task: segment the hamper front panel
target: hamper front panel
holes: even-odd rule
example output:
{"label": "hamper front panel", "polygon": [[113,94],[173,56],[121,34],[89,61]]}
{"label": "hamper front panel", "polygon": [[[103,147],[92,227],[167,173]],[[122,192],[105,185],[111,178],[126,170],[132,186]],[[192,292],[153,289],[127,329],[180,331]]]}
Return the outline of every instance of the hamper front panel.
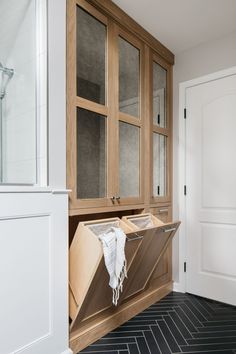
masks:
{"label": "hamper front panel", "polygon": [[129,269],[128,274],[128,281],[124,289],[124,293],[122,295],[122,299],[127,299],[127,298],[144,289],[157,265],[163,253],[165,252],[168,245],[175,233],[175,232],[179,225],[179,223],[171,223],[160,227],[143,230],[138,231],[137,234],[142,234],[143,236],[142,244],[138,250],[136,256]]}
{"label": "hamper front panel", "polygon": [[[106,309],[112,306],[112,290],[109,284],[109,277],[103,258],[99,266],[85,300],[80,313],[80,318],[84,320],[91,316],[93,316]],[[141,243],[141,239],[137,239],[135,234],[128,234],[128,240],[131,240],[126,242],[125,251],[128,272],[131,264]],[[128,277],[124,281],[124,288],[127,284],[128,287]]]}
{"label": "hamper front panel", "polygon": [[[99,240],[99,248],[97,242],[98,239],[96,235],[93,235],[94,239],[90,237],[95,230],[94,227],[90,227],[90,233],[87,232],[87,225],[80,225],[81,232],[78,236],[81,241],[85,241],[84,237],[91,238],[89,246],[91,248],[94,242],[98,250],[100,262],[97,264],[98,256],[95,263],[92,258],[90,260],[89,250],[87,250],[87,257],[90,261],[93,268],[93,277],[89,283],[87,279],[83,280],[88,282],[87,290],[83,297],[80,296],[81,301],[77,303],[77,311],[75,315],[74,306],[73,306],[71,314],[72,321],[71,328],[72,330],[79,328],[82,323],[89,318],[93,317],[108,308],[112,306],[112,290],[109,284],[109,276],[105,265],[101,242]],[[127,268],[128,270],[141,243],[142,239],[129,230],[131,229],[120,220],[118,227],[122,227],[123,231],[129,231],[127,234],[127,240],[125,248],[125,252],[127,263]],[[80,283],[73,284],[77,289],[78,294],[80,290]],[[83,267],[84,258],[81,258],[80,271]],[[78,269],[71,269],[71,273],[78,272]],[[103,231],[103,226],[101,223],[99,227]],[[125,278],[124,284],[128,281]],[[82,247],[81,243],[77,243]]]}

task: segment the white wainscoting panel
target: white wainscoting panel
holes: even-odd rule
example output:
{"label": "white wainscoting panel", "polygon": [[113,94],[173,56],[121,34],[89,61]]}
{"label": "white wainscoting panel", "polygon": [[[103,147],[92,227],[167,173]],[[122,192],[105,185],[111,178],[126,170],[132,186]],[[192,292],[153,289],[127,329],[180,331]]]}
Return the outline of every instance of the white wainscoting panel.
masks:
{"label": "white wainscoting panel", "polygon": [[68,350],[68,312],[67,283],[68,264],[67,207],[68,201],[67,193],[61,194],[49,192],[41,193],[0,193],[0,278],[1,282],[0,289],[0,326],[1,330],[0,341],[0,354],[60,354]]}

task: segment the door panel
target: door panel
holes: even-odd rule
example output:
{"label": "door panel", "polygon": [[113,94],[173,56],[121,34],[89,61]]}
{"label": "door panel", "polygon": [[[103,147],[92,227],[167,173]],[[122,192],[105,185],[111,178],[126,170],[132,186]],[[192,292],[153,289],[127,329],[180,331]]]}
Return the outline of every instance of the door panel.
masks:
{"label": "door panel", "polygon": [[[235,277],[236,275],[235,248],[236,250],[236,226],[216,223],[215,224],[207,223],[201,223],[201,248],[202,252],[201,261],[201,267],[203,271],[213,275],[215,274],[225,276],[231,276]],[[214,245],[214,248],[211,246]]]}
{"label": "door panel", "polygon": [[236,125],[236,74],[186,89],[186,98],[187,117],[186,122],[186,176],[187,192],[186,201],[187,260],[187,291],[195,294],[231,304],[236,305],[236,266],[234,252],[236,248],[236,190],[235,186],[236,176],[236,166],[235,161],[236,141],[235,137]]}

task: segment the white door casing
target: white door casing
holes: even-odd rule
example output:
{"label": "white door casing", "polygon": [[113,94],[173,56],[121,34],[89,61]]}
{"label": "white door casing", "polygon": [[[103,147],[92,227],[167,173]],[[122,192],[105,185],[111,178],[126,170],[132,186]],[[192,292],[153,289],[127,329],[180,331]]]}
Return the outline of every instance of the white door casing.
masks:
{"label": "white door casing", "polygon": [[[185,280],[183,270],[180,278],[184,289],[188,292],[227,303],[236,305],[236,263],[235,259],[236,239],[236,168],[235,160],[236,144],[235,134],[236,128],[236,68],[228,70],[182,84],[182,100],[181,110],[185,106],[187,110],[187,119],[181,124],[180,139],[182,160],[180,177],[181,215],[184,219],[182,231],[180,237],[181,265],[182,267],[184,259],[187,263],[186,279]],[[187,195],[183,197],[183,184],[187,185]]]}

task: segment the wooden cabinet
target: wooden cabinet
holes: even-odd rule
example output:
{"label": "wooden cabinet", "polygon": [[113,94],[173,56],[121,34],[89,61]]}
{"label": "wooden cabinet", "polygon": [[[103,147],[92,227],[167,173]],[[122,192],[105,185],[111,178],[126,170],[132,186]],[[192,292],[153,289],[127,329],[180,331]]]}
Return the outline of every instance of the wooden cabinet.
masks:
{"label": "wooden cabinet", "polygon": [[135,205],[144,203],[144,72],[143,68],[144,58],[144,44],[136,37],[122,29],[108,18],[99,12],[86,1],[71,1],[69,2],[68,57],[68,113],[67,136],[68,145],[67,154],[67,180],[68,188],[72,190],[70,197],[70,210],[78,210],[84,208],[121,207],[125,205]]}
{"label": "wooden cabinet", "polygon": [[[171,222],[172,194],[172,66],[174,62],[174,55],[165,47],[134,21],[110,0],[67,0],[67,170],[67,186],[70,191],[70,215],[69,220],[71,245],[70,256],[70,265],[78,270],[70,282],[70,314],[72,321],[70,339],[70,346],[76,352],[116,327],[152,304],[172,290],[171,255],[171,241],[173,233],[164,231],[164,224]],[[141,229],[136,225],[136,230],[128,217],[119,223],[133,240],[126,245],[126,255],[128,263],[129,279],[125,281],[118,308],[111,307],[111,292],[99,242],[88,231],[79,239],[77,233],[80,228],[89,228],[90,220],[119,217],[130,215],[131,219],[138,213],[151,211],[159,220],[155,228]],[[91,253],[86,254],[88,243],[92,243]],[[74,285],[77,279],[82,286],[76,289]],[[142,240],[134,238],[142,235]],[[71,249],[79,249],[79,254]],[[85,264],[81,268],[81,258]]]}
{"label": "wooden cabinet", "polygon": [[[145,290],[150,282],[161,259],[172,239],[180,223],[167,223],[165,224],[150,214],[142,214],[140,215],[124,217],[123,220],[115,218],[85,222],[81,222],[78,227],[74,238],[70,248],[70,316],[72,320],[71,327],[73,331],[83,328],[84,324],[100,314],[100,316],[106,316],[104,311],[110,309],[111,312],[117,312],[119,308],[112,305],[112,291],[109,285],[109,277],[104,263],[102,246],[98,236],[102,233],[109,231],[113,227],[119,227],[126,234],[127,240],[125,249],[127,264],[127,272],[128,276],[125,280],[123,286],[123,292],[120,294],[119,305],[126,301],[131,297]],[[147,227],[143,222],[143,218],[149,218],[150,222]]]}
{"label": "wooden cabinet", "polygon": [[147,37],[145,31],[131,31],[129,27],[130,19],[127,28],[114,18],[115,14],[110,12],[112,8],[117,9],[111,2],[78,0],[68,0],[68,17],[67,114],[67,185],[70,190],[70,214],[74,215],[112,210],[147,208],[149,204],[171,202],[171,176],[172,154],[171,133],[172,125],[171,121],[172,81],[172,60],[170,53],[151,37]]}

